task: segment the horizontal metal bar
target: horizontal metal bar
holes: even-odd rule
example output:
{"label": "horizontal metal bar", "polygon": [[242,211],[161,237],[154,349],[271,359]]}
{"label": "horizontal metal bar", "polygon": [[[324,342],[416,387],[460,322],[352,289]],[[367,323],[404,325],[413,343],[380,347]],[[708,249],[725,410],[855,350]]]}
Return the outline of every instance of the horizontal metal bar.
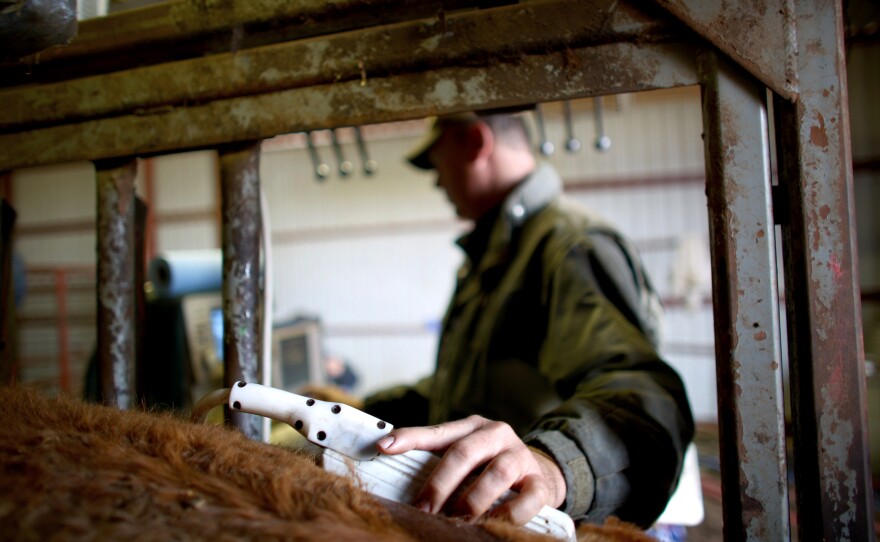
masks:
{"label": "horizontal metal bar", "polygon": [[295,88],[351,81],[363,82],[371,78],[458,65],[487,64],[500,59],[615,42],[650,41],[669,33],[670,29],[646,14],[625,6],[612,7],[610,0],[596,0],[574,3],[563,0],[552,0],[536,6],[514,6],[447,17],[443,21],[429,20],[376,28],[315,40],[303,40],[232,53],[220,54],[33,87],[13,88],[0,92],[0,130],[8,132],[54,124],[128,114],[144,114],[222,99],[276,92]]}
{"label": "horizontal metal bar", "polygon": [[139,65],[146,65],[231,51],[240,51],[251,47],[341,32],[407,20],[436,16],[438,12],[458,9],[476,3],[472,0],[373,0],[366,2],[359,0],[227,0],[220,2],[206,2],[199,0],[176,0],[81,21],[78,32],[71,44],[46,50],[16,63],[0,64],[0,86],[69,78],[89,73],[104,73]]}
{"label": "horizontal metal bar", "polygon": [[619,43],[512,59],[487,66],[468,66],[380,78],[345,82],[211,102],[205,105],[174,109],[149,115],[131,115],[34,130],[25,134],[0,134],[0,169],[11,169],[56,163],[168,152],[207,147],[235,141],[264,139],[285,133],[400,120],[478,108],[502,107],[612,93],[630,92],[696,84],[692,43],[646,44]]}

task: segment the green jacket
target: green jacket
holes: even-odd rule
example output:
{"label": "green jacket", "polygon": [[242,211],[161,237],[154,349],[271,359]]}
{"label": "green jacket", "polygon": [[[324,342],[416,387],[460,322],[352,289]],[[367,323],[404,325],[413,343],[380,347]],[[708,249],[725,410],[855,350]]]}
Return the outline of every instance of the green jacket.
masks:
{"label": "green jacket", "polygon": [[693,435],[693,421],[683,384],[675,371],[660,359],[654,345],[658,334],[657,300],[633,247],[613,229],[561,197],[562,182],[550,166],[542,165],[512,192],[499,209],[479,222],[472,233],[459,240],[468,257],[459,272],[457,287],[443,323],[436,373],[411,387],[398,387],[366,398],[366,410],[399,426],[435,424],[476,414],[509,423],[527,443],[551,455],[561,467],[568,487],[563,509],[578,520],[601,522],[610,515],[647,527],[661,514],[677,482],[685,450]]}

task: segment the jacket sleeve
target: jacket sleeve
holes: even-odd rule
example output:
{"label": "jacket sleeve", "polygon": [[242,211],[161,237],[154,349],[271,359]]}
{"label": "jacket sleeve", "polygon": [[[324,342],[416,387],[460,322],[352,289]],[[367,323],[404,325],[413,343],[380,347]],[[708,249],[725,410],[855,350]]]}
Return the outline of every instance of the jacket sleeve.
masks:
{"label": "jacket sleeve", "polygon": [[545,302],[548,309],[546,339],[540,355],[539,369],[556,387],[564,403],[540,419],[524,439],[526,443],[551,455],[561,467],[567,483],[567,495],[563,509],[576,519],[599,522],[611,515],[647,528],[661,514],[678,480],[685,451],[693,435],[694,424],[683,384],[677,373],[663,361],[645,336],[609,299],[596,279],[597,259],[591,255],[592,246],[582,243],[567,251],[564,257],[545,265]]}

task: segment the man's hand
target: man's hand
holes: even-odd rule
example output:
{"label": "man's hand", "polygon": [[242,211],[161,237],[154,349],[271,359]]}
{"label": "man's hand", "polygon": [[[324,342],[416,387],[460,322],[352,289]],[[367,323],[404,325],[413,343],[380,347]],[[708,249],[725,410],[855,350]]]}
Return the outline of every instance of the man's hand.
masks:
{"label": "man's hand", "polygon": [[[446,452],[416,498],[414,505],[432,514],[443,510],[452,515],[476,518],[487,512],[496,500],[509,488],[519,493],[490,512],[492,517],[504,517],[516,524],[526,524],[545,504],[555,508],[563,503],[566,491],[565,481],[558,466],[547,456],[527,447],[509,425],[477,416],[472,416],[465,419],[429,427],[398,428],[378,442],[379,451],[388,454],[399,454],[415,449]],[[469,487],[464,488],[453,502],[449,499],[469,475],[482,467],[483,469]]]}

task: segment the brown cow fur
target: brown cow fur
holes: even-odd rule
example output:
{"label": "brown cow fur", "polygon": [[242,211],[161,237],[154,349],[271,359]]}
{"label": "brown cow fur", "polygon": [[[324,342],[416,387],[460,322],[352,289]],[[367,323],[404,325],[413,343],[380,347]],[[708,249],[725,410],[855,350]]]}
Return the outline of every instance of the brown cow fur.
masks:
{"label": "brown cow fur", "polygon": [[[63,398],[49,399],[34,391],[19,387],[0,387],[3,420],[0,424],[0,520],[3,540],[119,540],[124,542],[186,540],[325,540],[329,541],[490,540],[538,541],[548,539],[496,521],[475,525],[426,515],[409,506],[385,504],[356,488],[351,481],[321,470],[308,455],[249,440],[236,431],[211,425],[196,425],[167,414],[126,412]],[[634,529],[627,535],[602,537],[601,526],[584,541],[644,541],[640,532]]]}

